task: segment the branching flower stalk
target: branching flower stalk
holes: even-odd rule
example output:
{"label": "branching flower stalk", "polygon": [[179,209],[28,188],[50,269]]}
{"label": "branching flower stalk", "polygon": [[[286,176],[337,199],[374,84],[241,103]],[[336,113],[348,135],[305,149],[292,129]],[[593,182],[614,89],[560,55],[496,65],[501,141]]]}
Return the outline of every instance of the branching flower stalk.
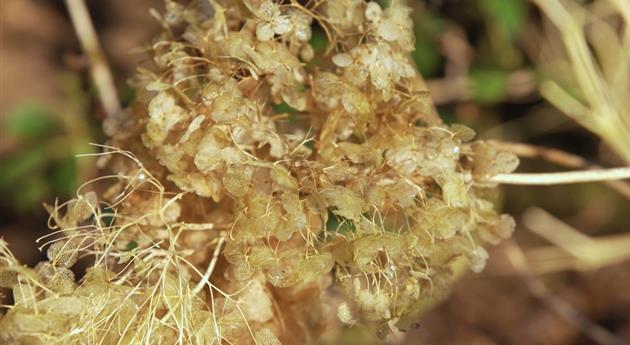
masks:
{"label": "branching flower stalk", "polygon": [[[0,286],[11,289],[16,302],[0,320],[2,343],[62,344],[313,344],[322,332],[339,322],[367,325],[383,338],[407,329],[430,301],[444,294],[452,282],[452,266],[465,261],[475,273],[483,270],[488,254],[484,247],[511,235],[515,223],[510,216],[497,214],[492,199],[496,186],[491,177],[512,172],[518,164],[516,156],[474,139],[474,131],[461,125],[443,125],[437,116],[423,82],[408,56],[414,45],[410,9],[400,0],[385,8],[362,0],[270,1],[238,0],[194,1],[185,4],[167,0],[165,14],[154,13],[165,30],[147,48],[152,60],[135,75],[136,99],[123,116],[107,117],[109,128],[114,128],[98,163],[106,172],[98,181],[105,189],[82,187],[72,201],[48,206],[52,234],[41,240],[49,259],[32,269],[19,264],[4,245],[0,246]],[[72,268],[82,257],[94,262],[82,279],[76,280]],[[320,40],[326,35],[327,48],[311,44],[315,35]]]}

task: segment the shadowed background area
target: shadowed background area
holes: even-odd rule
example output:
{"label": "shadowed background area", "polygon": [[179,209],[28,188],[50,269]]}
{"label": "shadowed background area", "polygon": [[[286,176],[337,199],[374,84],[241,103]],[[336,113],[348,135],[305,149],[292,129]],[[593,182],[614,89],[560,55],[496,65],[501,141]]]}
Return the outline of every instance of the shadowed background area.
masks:
{"label": "shadowed background area", "polygon": [[[468,274],[456,284],[448,299],[426,314],[408,333],[406,344],[622,344],[630,341],[630,274],[629,249],[630,200],[627,186],[612,187],[598,183],[546,187],[512,186],[502,188],[502,211],[514,215],[518,226],[512,239],[491,248],[489,265],[482,274]],[[558,79],[570,74],[554,27],[545,21],[540,11],[526,0],[413,0],[416,44],[413,60],[425,78],[438,109],[446,123],[462,123],[474,128],[480,138],[529,145],[513,148],[523,156],[519,172],[547,172],[581,168],[594,164],[606,167],[622,165],[624,161],[599,138],[546,101],[539,92],[540,81],[551,76]],[[103,143],[101,124],[105,115],[89,77],[88,61],[82,53],[62,0],[1,0],[0,83],[0,234],[21,262],[33,266],[44,257],[34,241],[48,232],[43,204],[71,198],[77,187],[98,175],[94,159],[76,156],[99,151],[88,143]],[[126,82],[145,58],[140,49],[159,31],[159,23],[150,16],[148,8],[162,9],[162,1],[154,0],[86,1],[123,104],[128,104],[135,96]],[[376,340],[359,326],[345,330],[340,338],[323,339],[324,344],[377,344]],[[321,45],[324,38],[314,34],[312,45]],[[617,18],[604,16],[621,32]],[[591,237],[609,238],[609,242],[592,242]],[[625,245],[622,249],[605,245],[613,242]],[[539,145],[561,151],[540,151]],[[1,291],[4,304],[8,292]],[[602,64],[606,56],[598,56]],[[598,11],[594,4],[588,9]]]}

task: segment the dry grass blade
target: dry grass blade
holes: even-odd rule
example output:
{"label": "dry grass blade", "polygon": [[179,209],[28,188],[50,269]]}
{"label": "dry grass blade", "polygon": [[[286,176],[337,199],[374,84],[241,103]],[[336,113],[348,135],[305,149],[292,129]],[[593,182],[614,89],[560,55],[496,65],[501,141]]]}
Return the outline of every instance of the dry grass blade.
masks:
{"label": "dry grass blade", "polygon": [[540,208],[530,208],[523,214],[523,223],[530,230],[552,243],[555,247],[531,249],[528,254],[537,272],[547,272],[562,269],[594,269],[630,259],[630,236],[626,234],[600,238],[592,238],[583,234]]}
{"label": "dry grass blade", "polygon": [[[566,57],[560,59],[568,60],[574,79],[574,83],[579,95],[569,91],[570,87],[562,86],[557,80],[547,79],[540,85],[543,96],[580,124],[598,135],[622,157],[630,163],[630,117],[628,113],[630,102],[627,96],[630,91],[630,56],[628,52],[628,22],[625,23],[626,29],[625,37],[621,37],[599,14],[588,10],[575,2],[554,0],[532,0],[544,13],[558,29],[566,52]],[[613,2],[621,13],[621,19],[628,21],[628,5],[621,0]],[[606,4],[603,0],[597,4]]]}

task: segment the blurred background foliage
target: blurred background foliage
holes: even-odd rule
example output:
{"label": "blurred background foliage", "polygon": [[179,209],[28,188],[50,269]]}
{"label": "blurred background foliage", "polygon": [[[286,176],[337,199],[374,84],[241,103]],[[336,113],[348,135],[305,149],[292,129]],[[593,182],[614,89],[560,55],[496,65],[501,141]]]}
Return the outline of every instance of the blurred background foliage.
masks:
{"label": "blurred background foliage", "polygon": [[[76,156],[98,151],[88,143],[103,143],[104,136],[100,127],[104,115],[88,76],[87,59],[82,55],[62,0],[1,0],[0,93],[0,235],[6,239],[20,260],[33,265],[42,258],[33,241],[46,232],[46,217],[42,203],[68,199],[80,184],[96,176],[97,172],[93,158]],[[551,30],[538,10],[525,0],[410,0],[415,25],[416,49],[412,58],[425,78],[440,113],[447,123],[463,123],[475,129],[481,138],[524,143],[560,149],[602,166],[623,165],[621,159],[595,135],[583,128],[543,99],[538,91],[539,84],[561,61],[548,60],[545,33]],[[595,342],[581,323],[568,321],[530,291],[522,276],[516,273],[506,258],[510,246],[517,245],[525,250],[550,244],[519,223],[514,241],[492,249],[490,266],[482,275],[469,275],[457,284],[448,300],[421,320],[409,343],[444,344],[589,344]],[[630,201],[602,184],[583,184],[547,187],[505,187],[502,197],[504,209],[519,220],[524,211],[533,206],[541,207],[589,236],[620,235],[628,232]],[[623,262],[593,270],[556,270],[540,277],[554,294],[570,305],[574,311],[617,337],[630,342],[630,266]],[[148,8],[162,8],[162,0],[87,0],[89,8],[124,102],[129,104],[134,94],[126,83],[144,57],[131,51],[149,41],[158,30],[158,24],[148,15]],[[523,159],[520,171],[540,172],[568,170],[564,167],[539,159]],[[327,340],[329,344],[345,343],[368,344],[376,342],[358,328],[345,332],[343,339]],[[325,36],[315,30],[312,43],[316,50],[326,46]]]}

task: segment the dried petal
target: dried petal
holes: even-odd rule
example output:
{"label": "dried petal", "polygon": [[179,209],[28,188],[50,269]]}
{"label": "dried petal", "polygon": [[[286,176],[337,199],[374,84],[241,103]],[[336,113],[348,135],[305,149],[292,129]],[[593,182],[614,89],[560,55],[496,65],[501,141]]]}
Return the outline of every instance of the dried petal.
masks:
{"label": "dried petal", "polygon": [[352,64],[353,60],[351,56],[349,54],[345,53],[338,53],[332,57],[332,60],[335,65],[339,67],[346,67]]}

